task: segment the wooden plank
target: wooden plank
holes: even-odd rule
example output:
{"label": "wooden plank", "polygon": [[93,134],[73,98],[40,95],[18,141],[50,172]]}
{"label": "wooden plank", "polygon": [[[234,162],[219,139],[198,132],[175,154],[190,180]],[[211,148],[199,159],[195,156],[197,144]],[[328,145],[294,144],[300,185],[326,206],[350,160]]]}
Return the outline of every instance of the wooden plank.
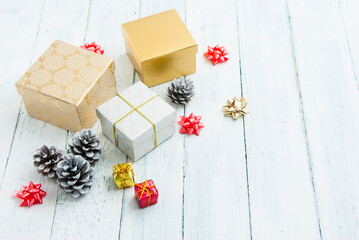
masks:
{"label": "wooden plank", "polygon": [[[82,198],[76,199],[66,195],[63,190],[58,192],[58,198],[52,232],[52,239],[70,239],[74,236],[79,236],[83,239],[117,239],[119,234],[123,192],[122,190],[118,190],[113,181],[112,172],[112,166],[116,164],[126,162],[126,155],[117,149],[112,142],[102,135],[101,139],[104,144],[103,155],[99,162],[95,164],[95,184],[89,193]],[[114,59],[116,63],[116,77],[120,91],[125,89],[132,85],[134,70],[125,52],[123,40],[121,33],[121,23],[131,20],[136,19],[138,15],[139,1],[103,1],[97,0],[91,2],[88,19],[88,23],[85,42],[90,42],[94,41],[101,45],[105,51],[105,55]],[[101,128],[99,122],[92,128],[97,133],[101,134]],[[70,133],[69,138],[74,136]]]}
{"label": "wooden plank", "polygon": [[315,199],[312,184],[303,124],[294,63],[292,52],[290,28],[286,2],[277,0],[264,2],[257,0],[239,1],[238,9],[239,39],[242,75],[243,94],[248,100],[252,112],[245,117],[245,129],[251,214],[252,234],[253,239],[320,239],[320,234],[316,211]]}
{"label": "wooden plank", "polygon": [[1,4],[0,13],[0,31],[7,34],[0,34],[0,41],[4,46],[1,51],[0,66],[0,112],[4,113],[0,119],[0,143],[2,151],[0,153],[0,187],[2,182],[5,169],[7,163],[19,112],[21,99],[17,92],[14,84],[30,66],[42,12],[43,1],[39,0],[32,2],[26,2],[20,5],[20,1],[6,1]]}
{"label": "wooden plank", "polygon": [[[160,145],[155,149],[133,164],[136,176],[136,181],[139,183],[152,178],[159,191],[159,200],[158,204],[144,209],[140,209],[134,197],[134,189],[126,189],[124,196],[121,226],[120,239],[182,239],[183,195],[183,166],[185,154],[183,145],[185,137],[176,131],[175,135]],[[149,1],[141,1],[140,17],[144,17],[174,8],[175,8],[184,21],[186,18],[185,1],[153,0]],[[172,104],[166,95],[167,89],[170,83],[166,83],[150,88],[154,91],[162,98],[173,106],[177,111],[177,115],[183,115],[184,107]],[[136,73],[136,81],[139,81],[138,75]]]}
{"label": "wooden plank", "polygon": [[[200,136],[185,136],[185,145],[186,151],[185,160],[184,211],[184,239],[231,239],[235,236],[245,239],[250,239],[249,205],[248,201],[245,150],[243,126],[243,118],[236,121],[223,117],[222,107],[228,98],[241,95],[239,59],[236,0],[218,2],[201,0],[202,1],[186,1],[186,12],[187,26],[199,44],[199,52],[197,58],[197,73],[190,77],[195,81],[196,96],[193,102],[185,110],[187,117],[191,112],[202,116],[202,121],[205,126],[201,131]],[[217,44],[224,45],[229,52],[230,61],[214,66],[202,55],[207,49],[208,44],[213,46]]]}
{"label": "wooden plank", "polygon": [[[88,10],[89,0],[73,1],[49,1],[35,0],[30,3],[14,0],[0,3],[0,19],[1,41],[4,46],[0,59],[0,112],[7,113],[0,118],[1,147],[0,159],[0,183],[1,239],[49,239],[67,239],[76,235],[89,238],[154,239],[219,239],[237,236],[241,238],[310,239],[359,239],[359,230],[357,221],[359,201],[357,163],[359,136],[357,123],[359,119],[358,96],[359,45],[357,0],[288,1],[294,50],[292,54],[286,1],[239,1],[229,0],[219,5],[213,1],[121,1],[92,1]],[[111,171],[112,164],[128,161],[105,137],[104,157],[96,167],[96,185],[85,198],[75,200],[58,191],[55,182],[46,180],[37,174],[32,164],[32,153],[43,144],[55,145],[64,149],[68,137],[66,131],[28,117],[23,107],[19,110],[21,100],[13,84],[49,45],[56,38],[79,46],[85,38],[86,42],[96,41],[103,46],[106,55],[114,58],[117,65],[116,77],[121,90],[133,84],[133,68],[126,55],[119,25],[124,22],[174,7],[178,11],[199,44],[197,73],[188,77],[195,81],[197,95],[187,108],[177,107],[177,115],[194,112],[201,115],[206,126],[199,137],[177,134],[144,158],[133,164],[138,182],[152,177],[161,192],[159,205],[140,210],[135,202],[133,189],[117,190],[112,180]],[[44,205],[27,208],[18,207],[19,201],[11,196],[13,190],[27,184],[29,180],[43,183],[48,194],[44,199]],[[241,95],[240,64],[242,68],[243,95],[248,99],[252,112],[242,121],[223,118],[221,108],[227,98]],[[202,57],[207,45],[224,44],[230,52],[230,59],[227,63],[213,67]],[[168,101],[165,94],[168,83],[152,88]],[[316,198],[320,219],[316,216]],[[101,133],[98,123],[93,129]],[[298,88],[295,80],[298,73]]]}
{"label": "wooden plank", "polygon": [[[4,230],[0,233],[2,239],[49,239],[51,232],[52,223],[56,201],[58,187],[55,181],[46,179],[37,173],[35,168],[32,163],[32,156],[35,150],[44,144],[49,145],[54,145],[60,148],[64,148],[66,141],[67,131],[35,119],[28,117],[23,106],[20,111],[18,123],[4,176],[2,187],[0,193],[1,201],[0,206],[2,214],[1,225]],[[45,2],[36,44],[33,61],[57,38],[76,44],[75,40],[81,43],[83,37],[83,33],[86,25],[88,0],[74,2],[67,0],[51,1]],[[43,205],[32,206],[31,208],[20,208],[18,200],[11,195],[14,189],[20,189],[22,185],[27,185],[30,180],[43,183],[43,188],[47,193]]]}
{"label": "wooden plank", "polygon": [[358,78],[359,72],[359,32],[357,31],[359,19],[359,15],[357,14],[359,7],[359,2],[354,0],[338,0],[342,21],[343,19],[344,28],[347,39],[348,47],[350,54],[352,63],[355,73],[355,77],[357,81],[359,87],[359,82]]}
{"label": "wooden plank", "polygon": [[313,2],[308,0],[298,1],[289,0],[288,5],[293,31],[293,40],[297,64],[299,85],[301,92],[306,129],[310,153],[314,184],[318,201],[319,213],[321,224],[322,239],[359,239],[358,213],[359,205],[359,192],[357,186],[359,179],[358,171],[359,163],[357,159],[359,152],[359,108],[358,82],[356,81],[344,27],[340,12],[338,1],[334,0],[329,1],[321,0]]}

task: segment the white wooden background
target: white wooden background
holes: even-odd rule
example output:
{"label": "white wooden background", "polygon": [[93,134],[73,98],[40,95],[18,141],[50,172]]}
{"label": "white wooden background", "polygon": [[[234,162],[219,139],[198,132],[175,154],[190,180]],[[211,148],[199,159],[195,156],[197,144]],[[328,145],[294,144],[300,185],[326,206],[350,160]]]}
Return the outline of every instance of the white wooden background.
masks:
{"label": "white wooden background", "polygon": [[[195,0],[31,0],[0,0],[0,239],[166,239],[256,239],[333,239],[344,240],[359,239],[359,79],[359,2],[355,0]],[[196,96],[187,107],[175,106],[179,115],[193,113],[202,115],[205,126],[199,137],[177,134],[133,165],[138,182],[152,177],[161,193],[158,205],[140,210],[135,200],[133,189],[118,190],[112,180],[112,165],[129,161],[110,141],[102,137],[105,144],[103,158],[95,167],[96,181],[92,191],[83,198],[73,199],[62,192],[54,181],[45,179],[37,174],[32,162],[32,156],[35,150],[45,144],[64,148],[72,133],[29,117],[26,112],[14,84],[55,38],[80,46],[84,42],[97,41],[105,50],[105,55],[116,59],[116,74],[119,91],[127,88],[139,79],[126,55],[120,24],[175,7],[198,43],[197,72],[189,77],[195,82]],[[20,209],[18,200],[12,196],[12,191],[31,181],[43,183],[43,189],[48,192],[43,205]],[[223,117],[221,107],[229,97],[242,96],[248,99],[251,113],[237,121]],[[202,55],[207,46],[218,44],[225,46],[230,54],[229,62],[213,67]],[[151,88],[165,99],[168,83]],[[93,129],[101,133],[98,122]]]}

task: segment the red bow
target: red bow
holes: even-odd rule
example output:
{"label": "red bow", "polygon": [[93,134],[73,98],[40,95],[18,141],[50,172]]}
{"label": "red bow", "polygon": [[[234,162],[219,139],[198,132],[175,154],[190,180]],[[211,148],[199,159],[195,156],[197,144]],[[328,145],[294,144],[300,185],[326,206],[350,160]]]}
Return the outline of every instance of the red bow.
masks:
{"label": "red bow", "polygon": [[195,135],[199,136],[199,130],[205,126],[200,122],[201,118],[201,116],[195,116],[192,112],[188,117],[184,116],[180,116],[177,120],[182,127],[180,130],[181,135],[182,134],[186,133],[190,135],[193,134],[197,134]]}
{"label": "red bow", "polygon": [[90,43],[92,44],[86,43],[85,44],[85,45],[80,46],[80,48],[85,49],[89,51],[91,51],[102,55],[103,53],[104,55],[104,50],[101,50],[101,46],[97,44],[94,42]]}
{"label": "red bow", "polygon": [[228,53],[223,46],[221,47],[218,45],[214,46],[216,47],[212,47],[208,46],[208,50],[204,55],[207,59],[212,61],[213,66],[214,66],[218,63],[222,63],[227,61],[229,58],[225,56],[229,54]]}
{"label": "red bow", "polygon": [[21,203],[20,204],[21,207],[27,206],[31,206],[35,204],[41,204],[43,203],[42,198],[43,197],[46,195],[46,192],[40,189],[41,187],[41,183],[37,184],[33,184],[33,183],[31,180],[28,186],[23,186],[21,191],[14,191],[14,196],[18,197],[18,198],[22,199]]}

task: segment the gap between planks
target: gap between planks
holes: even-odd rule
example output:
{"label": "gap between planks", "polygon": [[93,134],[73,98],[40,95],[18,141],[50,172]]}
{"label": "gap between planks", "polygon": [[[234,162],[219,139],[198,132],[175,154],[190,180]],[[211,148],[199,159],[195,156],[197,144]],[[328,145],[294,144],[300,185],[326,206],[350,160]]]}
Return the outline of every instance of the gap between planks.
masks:
{"label": "gap between planks", "polygon": [[314,203],[315,201],[315,206],[317,221],[318,228],[320,239],[322,239],[321,223],[319,213],[318,202],[318,198],[316,193],[316,189],[314,179],[312,165],[312,160],[310,148],[308,140],[307,128],[306,124],[306,120],[303,107],[303,101],[301,91],[301,86],[300,84],[296,58],[293,37],[293,28],[291,20],[291,18],[288,5],[288,0],[286,0],[286,8],[288,16],[288,21],[290,37],[291,49],[292,51],[293,65],[295,77],[298,92],[298,96],[300,105],[300,109],[302,120],[304,135],[305,141],[308,160],[308,164],[310,175],[313,193]]}

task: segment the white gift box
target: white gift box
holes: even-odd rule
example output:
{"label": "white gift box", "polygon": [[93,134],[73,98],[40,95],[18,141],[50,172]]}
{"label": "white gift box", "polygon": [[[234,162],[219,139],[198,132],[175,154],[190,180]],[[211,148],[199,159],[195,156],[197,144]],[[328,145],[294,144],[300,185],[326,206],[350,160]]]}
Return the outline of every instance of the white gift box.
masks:
{"label": "white gift box", "polygon": [[161,143],[174,134],[175,128],[176,110],[172,107],[140,81],[135,84],[126,90],[112,98],[108,101],[97,108],[96,111],[97,115],[100,120],[103,134],[111,140],[112,142],[132,159],[137,160],[156,147]]}

